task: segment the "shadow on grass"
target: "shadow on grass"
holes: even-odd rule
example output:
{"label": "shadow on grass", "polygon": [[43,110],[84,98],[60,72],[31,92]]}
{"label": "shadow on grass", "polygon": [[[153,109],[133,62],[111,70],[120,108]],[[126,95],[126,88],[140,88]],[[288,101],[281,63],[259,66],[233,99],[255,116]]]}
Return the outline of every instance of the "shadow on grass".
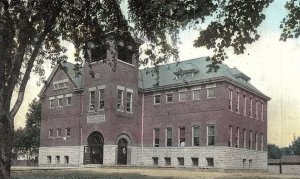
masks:
{"label": "shadow on grass", "polygon": [[13,172],[11,178],[14,179],[66,179],[175,179],[171,177],[160,177],[148,176],[136,173],[128,174],[129,173],[124,174],[120,173],[95,173],[79,171],[54,171],[56,170],[48,171],[39,170],[37,171],[23,171]]}

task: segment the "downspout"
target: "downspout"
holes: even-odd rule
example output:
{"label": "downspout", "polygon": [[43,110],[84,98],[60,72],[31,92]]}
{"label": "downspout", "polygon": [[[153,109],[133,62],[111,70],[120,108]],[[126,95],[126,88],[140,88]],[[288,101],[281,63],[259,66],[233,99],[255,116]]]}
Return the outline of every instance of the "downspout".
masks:
{"label": "downspout", "polygon": [[[81,120],[83,116],[83,101],[84,85],[84,71],[82,74],[82,85],[81,87],[83,90],[80,95],[81,107],[81,114],[80,116],[82,117],[79,117],[79,124],[80,136],[79,143],[80,145],[78,149],[78,166],[80,166],[80,158],[81,154],[82,140],[82,131]],[[84,70],[84,63],[82,69]],[[83,156],[84,158],[84,154],[82,154]],[[84,153],[84,148],[83,151]],[[83,161],[82,162],[83,164]]]}
{"label": "downspout", "polygon": [[142,86],[142,108],[141,121],[142,119],[141,124],[141,150],[142,148],[141,155],[142,159],[141,161],[141,165],[143,165],[144,157],[144,85],[143,76],[140,70],[138,69],[140,73]]}

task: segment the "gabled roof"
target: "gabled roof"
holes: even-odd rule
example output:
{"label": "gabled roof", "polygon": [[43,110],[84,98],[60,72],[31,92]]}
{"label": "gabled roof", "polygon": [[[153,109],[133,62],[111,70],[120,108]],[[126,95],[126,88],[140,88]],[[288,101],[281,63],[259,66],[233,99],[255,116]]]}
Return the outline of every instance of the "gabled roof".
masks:
{"label": "gabled roof", "polygon": [[[159,83],[157,86],[156,74],[153,75],[150,71],[155,68],[144,69],[140,70],[139,77],[139,88],[145,91],[157,91],[161,89],[165,89],[175,87],[193,85],[212,82],[218,80],[227,80],[237,85],[261,96],[264,98],[269,100],[270,98],[265,95],[248,82],[250,78],[235,68],[230,68],[226,65],[222,64],[219,65],[219,69],[215,72],[208,72],[209,67],[207,66],[212,62],[208,61],[208,57],[200,57],[202,58],[197,58],[159,66],[158,68],[159,74]],[[176,72],[181,69],[186,70],[184,71],[189,71],[189,68],[197,70],[191,78],[180,79],[176,78]],[[244,78],[246,80],[241,80],[240,77]]]}
{"label": "gabled roof", "polygon": [[81,73],[81,75],[76,75],[75,66],[75,64],[68,62],[62,62],[59,64],[57,64],[48,78],[45,85],[43,87],[39,94],[40,97],[45,91],[48,85],[55,75],[58,70],[58,69],[62,69],[67,75],[71,81],[72,81],[76,88],[82,88],[82,68],[79,68],[79,73]]}

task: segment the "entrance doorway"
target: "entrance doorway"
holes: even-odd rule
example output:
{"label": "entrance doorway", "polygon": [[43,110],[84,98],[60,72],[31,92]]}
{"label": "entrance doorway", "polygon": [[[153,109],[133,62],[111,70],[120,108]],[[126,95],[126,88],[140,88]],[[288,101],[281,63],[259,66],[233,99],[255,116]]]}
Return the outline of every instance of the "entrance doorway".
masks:
{"label": "entrance doorway", "polygon": [[92,132],[88,137],[88,145],[84,147],[84,164],[103,164],[103,153],[104,139],[101,133],[96,131],[94,132]]}
{"label": "entrance doorway", "polygon": [[126,139],[122,138],[118,141],[118,155],[117,164],[120,165],[127,165],[127,157],[128,151],[127,147],[128,145],[128,141]]}

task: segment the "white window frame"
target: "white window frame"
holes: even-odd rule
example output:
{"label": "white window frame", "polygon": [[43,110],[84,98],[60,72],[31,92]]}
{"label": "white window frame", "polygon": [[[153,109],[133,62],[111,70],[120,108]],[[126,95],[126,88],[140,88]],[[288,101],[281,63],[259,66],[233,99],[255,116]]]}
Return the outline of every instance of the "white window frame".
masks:
{"label": "white window frame", "polygon": [[[133,111],[133,90],[128,88],[126,90],[126,107],[125,111],[128,113],[132,113]],[[129,102],[130,108],[129,112],[127,109],[127,105],[128,103]],[[128,100],[128,96],[129,92],[131,94],[130,99],[129,101]]]}
{"label": "white window frame", "polygon": [[[55,108],[55,99],[57,98],[53,97],[49,97],[49,109],[51,109]],[[52,105],[53,105],[53,106],[52,107]]]}
{"label": "white window frame", "polygon": [[[68,88],[67,82],[68,84],[68,79],[64,79],[62,80],[54,81],[53,84],[53,89],[56,90],[67,88]],[[60,84],[66,84],[62,87],[59,87]]]}
{"label": "white window frame", "polygon": [[[160,128],[157,127],[153,129],[153,147],[159,147],[160,147]],[[156,142],[155,144],[156,140],[155,142],[156,137],[155,132],[156,129],[158,129],[158,146],[156,146]]]}
{"label": "white window frame", "polygon": [[229,110],[232,111],[233,111],[233,90],[231,89],[229,89]]}
{"label": "white window frame", "polygon": [[[106,85],[101,85],[103,86],[98,86],[98,96],[99,94],[98,99],[98,110],[104,110],[105,108],[105,96],[104,95],[105,95],[105,91]],[[103,100],[104,106],[103,104],[103,108],[99,108],[101,107],[101,100]],[[101,95],[103,95],[103,97],[103,99],[101,99]],[[104,94],[103,94],[101,92],[102,89],[103,91]]]}
{"label": "white window frame", "polygon": [[230,137],[230,141],[228,142],[230,142],[230,146],[228,147],[233,147],[233,127],[231,126],[229,126]]}
{"label": "white window frame", "polygon": [[[57,138],[61,138],[62,137],[62,133],[61,128],[57,128],[56,131],[56,136]],[[59,133],[60,130],[60,135],[58,135]]]}
{"label": "white window frame", "polygon": [[264,104],[265,103],[261,102],[261,121],[264,121]]}
{"label": "white window frame", "polygon": [[[184,90],[180,90],[178,91],[179,99],[180,102],[185,101],[187,101],[187,89],[182,89]],[[186,99],[182,99],[182,95],[184,92],[185,98]]]}
{"label": "white window frame", "polygon": [[[72,99],[72,94],[66,94],[66,106],[71,106]],[[70,98],[71,100],[69,100]]]}
{"label": "white window frame", "polygon": [[[70,137],[71,136],[71,129],[72,128],[68,127],[66,128],[65,129],[65,137]],[[70,135],[67,135],[68,131],[69,128],[70,134]]]}
{"label": "white window frame", "polygon": [[236,135],[237,138],[236,143],[236,147],[239,148],[240,148],[240,129],[238,126],[236,129],[236,133],[237,137]]}
{"label": "white window frame", "polygon": [[[161,104],[161,94],[159,93],[155,93],[157,94],[153,94],[153,103],[154,105],[158,105]],[[156,97],[159,96],[159,100],[160,98],[159,103],[156,103]]]}
{"label": "white window frame", "polygon": [[[173,128],[171,127],[166,127],[165,132],[165,146],[168,147],[172,147],[173,145]],[[168,146],[168,129],[171,129],[171,146]]]}
{"label": "white window frame", "polygon": [[[125,88],[121,86],[117,86],[117,107],[116,105],[117,111],[121,111],[121,113],[124,109],[124,92]],[[121,91],[121,99],[119,99],[119,91]],[[118,102],[120,102],[120,107],[118,107]]]}
{"label": "white window frame", "polygon": [[[198,88],[192,88],[192,95],[193,95],[192,99],[195,100],[201,100],[201,95],[200,97],[201,91],[201,87],[196,87]],[[199,92],[199,99],[195,99],[195,93],[196,91]]]}
{"label": "white window frame", "polygon": [[[216,98],[215,90],[216,88],[216,84],[209,84],[211,85],[206,85],[207,97],[207,99],[214,98]],[[209,92],[208,91],[213,88],[214,88],[214,96],[209,97],[211,96],[209,96]]]}
{"label": "white window frame", "polygon": [[236,112],[239,113],[240,113],[240,92],[237,91],[237,105]]}
{"label": "white window frame", "polygon": [[256,99],[255,104],[255,117],[258,121],[259,118],[258,113],[258,101]]}
{"label": "white window frame", "polygon": [[244,103],[244,110],[243,108],[244,112],[243,110],[244,116],[247,116],[247,96],[245,95],[243,95]]}
{"label": "white window frame", "polygon": [[[169,93],[165,93],[166,101],[166,103],[173,103],[173,96],[174,98],[173,92],[167,92]],[[168,101],[168,95],[171,95],[172,100],[170,101]]]}
{"label": "white window frame", "polygon": [[[48,132],[48,138],[54,138],[54,133],[53,129],[49,129]],[[50,135],[51,133],[52,130],[52,136]]]}
{"label": "white window frame", "polygon": [[[200,145],[200,126],[199,125],[196,125],[192,126],[192,146],[197,147],[201,146]],[[194,139],[195,135],[194,137],[195,131],[196,126],[198,129],[199,135],[198,133],[199,137],[198,135],[198,141],[199,145],[195,146],[197,145],[194,145],[195,140]]]}
{"label": "white window frame", "polygon": [[[206,139],[207,143],[207,146],[215,146],[215,142],[216,144],[215,139],[215,135],[216,137],[215,130],[215,125],[211,124],[210,124],[208,125],[207,126],[207,130],[206,134],[207,136],[206,137],[207,141]],[[214,130],[214,136],[213,134],[214,141],[213,145],[209,145],[208,142],[210,140],[208,140],[210,136],[208,135],[208,131],[209,127],[211,127],[212,126]]]}
{"label": "white window frame", "polygon": [[[89,88],[89,111],[95,111],[96,107],[96,87],[91,87],[93,88]],[[94,92],[95,96],[94,103],[94,108],[92,109],[91,110],[92,102],[91,96],[92,98],[91,92]]]}
{"label": "white window frame", "polygon": [[[57,95],[57,100],[58,108],[62,108],[63,106],[63,95],[59,95],[58,97]],[[61,103],[60,101],[61,99]]]}
{"label": "white window frame", "polygon": [[247,147],[247,131],[245,128],[243,131],[243,141],[244,149],[248,148]]}
{"label": "white window frame", "polygon": [[257,152],[258,148],[258,134],[259,133],[255,132],[255,149]]}
{"label": "white window frame", "polygon": [[[178,147],[185,147],[186,143],[186,129],[183,125],[182,127],[179,127],[178,130]],[[182,129],[184,129],[184,142],[182,145],[180,141],[181,136],[180,129],[184,128]]]}
{"label": "white window frame", "polygon": [[261,151],[265,150],[264,149],[264,135],[265,134],[261,133]]}
{"label": "white window frame", "polygon": [[249,131],[249,135],[250,141],[249,149],[253,149],[253,131]]}
{"label": "white window frame", "polygon": [[253,100],[254,99],[250,98],[250,115],[248,116],[253,117]]}

